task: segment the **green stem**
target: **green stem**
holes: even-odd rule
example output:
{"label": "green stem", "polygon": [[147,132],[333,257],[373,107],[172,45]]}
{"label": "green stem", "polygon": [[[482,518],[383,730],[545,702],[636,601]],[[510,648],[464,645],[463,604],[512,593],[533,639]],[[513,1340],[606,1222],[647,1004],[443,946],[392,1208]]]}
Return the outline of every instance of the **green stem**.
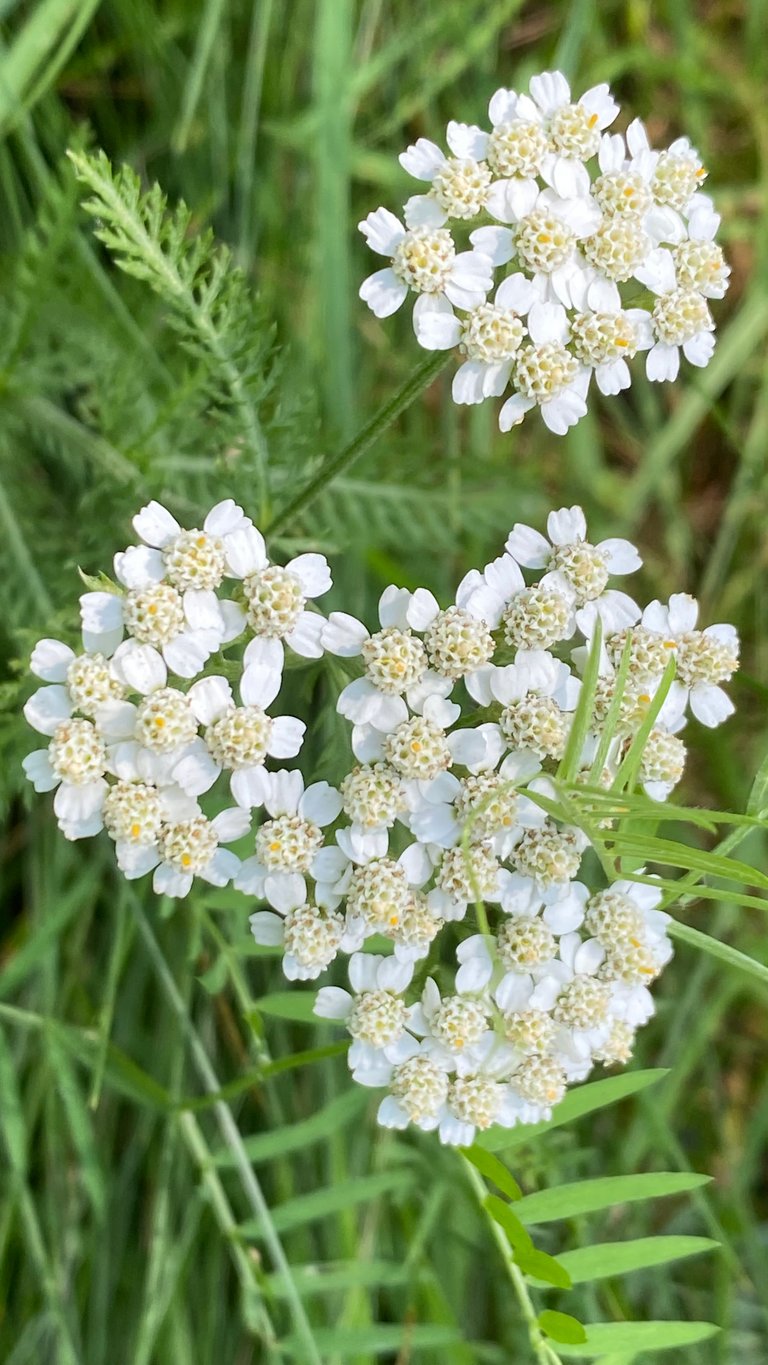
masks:
{"label": "green stem", "polygon": [[[274,1266],[282,1280],[297,1335],[302,1340],[306,1365],[323,1365],[315,1344],[310,1323],[292,1277],[289,1263],[272,1220],[267,1202],[251,1165],[241,1136],[228,1105],[219,1099],[214,1102],[213,1107],[223,1137],[232,1154],[233,1160],[252,1210],[262,1229],[265,1242]],[[180,993],[150,924],[137,901],[132,898],[131,906],[141,934],[171,1008],[188,1043],[191,1055],[201,1081],[208,1094],[219,1095],[221,1085],[198,1034],[190,1020]]]}
{"label": "green stem", "polygon": [[384,404],[380,409],[350,442],[323,462],[316,474],[294,498],[264,527],[272,533],[281,531],[323,491],[329,483],[371,448],[388,427],[426,390],[449,361],[450,353],[438,352],[431,356],[411,377],[391,400]]}
{"label": "green stem", "polygon": [[461,1155],[461,1163],[482,1214],[497,1245],[527,1328],[532,1348],[539,1365],[562,1365],[561,1360],[545,1337],[538,1323],[537,1315],[529,1293],[525,1277],[515,1262],[513,1251],[501,1227],[491,1216],[486,1207],[487,1190],[481,1174],[474,1165]]}

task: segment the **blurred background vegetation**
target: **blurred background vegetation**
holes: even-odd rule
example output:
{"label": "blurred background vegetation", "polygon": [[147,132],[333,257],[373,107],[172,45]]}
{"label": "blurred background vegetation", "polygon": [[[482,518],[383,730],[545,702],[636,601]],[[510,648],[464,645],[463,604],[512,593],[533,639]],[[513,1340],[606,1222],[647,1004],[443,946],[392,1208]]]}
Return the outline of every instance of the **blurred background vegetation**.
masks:
{"label": "blurred background vegetation", "polygon": [[[766,743],[766,439],[768,435],[768,14],[764,0],[572,0],[44,0],[0,5],[0,631],[8,664],[2,688],[3,903],[0,948],[0,1120],[5,1158],[0,1226],[0,1357],[9,1364],[212,1365],[307,1358],[273,1250],[279,1234],[325,1361],[464,1364],[527,1361],[527,1344],[491,1241],[451,1154],[432,1140],[378,1132],[329,1030],[281,1017],[279,963],[249,942],[243,897],[219,891],[173,907],[119,881],[103,839],[68,847],[56,832],[48,802],[21,790],[20,758],[35,742],[19,715],[33,640],[76,632],[77,565],[96,573],[130,537],[129,515],[154,495],[192,524],[213,499],[233,493],[253,512],[254,455],[239,417],[162,298],[114,268],[83,215],[66,148],[96,145],[192,208],[195,232],[211,225],[239,266],[237,356],[269,450],[271,509],[286,502],[319,458],[350,436],[421,362],[405,313],[379,324],[355,296],[371,262],[354,224],[380,202],[396,208],[410,189],[396,154],[419,134],[440,138],[447,119],[480,120],[497,85],[522,86],[534,71],[561,66],[578,90],[608,79],[629,117],[643,116],[657,145],[687,132],[705,157],[734,275],[728,299],[714,306],[720,342],[712,365],[660,390],[637,378],[626,396],[592,402],[589,417],[560,441],[535,419],[501,437],[494,406],[457,410],[444,375],[373,451],[272,542],[275,556],[316,545],[332,559],[335,605],[367,617],[386,583],[427,584],[445,599],[461,573],[497,553],[514,520],[541,522],[548,507],[581,502],[595,536],[630,534],[646,560],[637,594],[697,593],[707,621],[734,620],[746,641],[734,720],[713,734],[690,724],[692,755],[682,800],[741,811]],[[528,1191],[592,1175],[663,1168],[707,1172],[714,1182],[695,1196],[633,1205],[543,1228],[539,1244],[550,1251],[659,1232],[704,1233],[723,1244],[717,1254],[541,1298],[589,1319],[713,1318],[724,1333],[673,1357],[697,1365],[759,1365],[767,1359],[765,988],[683,945],[658,990],[658,1016],[641,1035],[636,1065],[673,1068],[660,1086],[515,1149],[511,1168]],[[327,662],[295,671],[285,708],[315,722],[301,761],[310,779],[340,771],[344,744],[332,712],[337,679]],[[687,907],[686,920],[765,961],[763,919],[707,900]],[[753,835],[739,855],[761,863],[764,841]],[[232,1138],[233,1118],[244,1137],[255,1180]]]}

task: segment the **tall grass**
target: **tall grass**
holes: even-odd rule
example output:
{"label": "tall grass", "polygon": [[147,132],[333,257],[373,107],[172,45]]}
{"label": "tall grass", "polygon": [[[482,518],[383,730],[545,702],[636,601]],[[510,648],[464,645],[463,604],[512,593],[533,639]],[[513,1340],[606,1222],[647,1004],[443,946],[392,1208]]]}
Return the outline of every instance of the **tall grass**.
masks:
{"label": "tall grass", "polygon": [[[687,802],[741,811],[768,743],[766,716],[766,437],[768,433],[768,56],[762,0],[524,4],[516,0],[252,0],[3,5],[0,20],[0,234],[5,319],[0,340],[0,626],[9,663],[3,694],[4,897],[0,983],[0,1127],[5,1156],[0,1220],[0,1357],[9,1364],[151,1365],[270,1361],[502,1363],[528,1359],[527,1332],[470,1179],[431,1137],[403,1139],[376,1129],[364,1094],[350,1092],[340,1045],[283,994],[274,956],[251,941],[240,895],[215,891],[175,907],[119,882],[99,841],[71,848],[21,790],[19,760],[32,743],[19,714],[30,642],[58,630],[76,588],[75,564],[94,572],[127,538],[129,513],[148,495],[166,495],[183,514],[225,487],[258,512],[258,429],[244,454],[231,411],[166,321],[167,303],[113,269],[84,216],[65,149],[92,140],[191,207],[193,234],[210,223],[260,293],[249,379],[279,483],[275,548],[315,544],[332,558],[338,603],[365,616],[389,580],[445,592],[461,571],[495,553],[512,521],[538,519],[549,506],[581,501],[598,535],[633,535],[642,549],[647,596],[684,588],[701,596],[708,620],[734,620],[746,641],[736,717],[723,731],[693,730]],[[354,297],[368,265],[353,224],[406,186],[395,154],[417,135],[438,135],[448,118],[480,119],[490,91],[557,63],[582,87],[606,78],[659,139],[688,131],[708,164],[734,274],[714,363],[663,394],[637,379],[630,400],[600,407],[558,442],[534,421],[502,438],[488,409],[458,411],[442,378],[313,505],[284,516],[320,456],[339,448],[420,363],[406,319],[381,326]],[[762,912],[700,899],[688,902],[654,1023],[641,1034],[635,1068],[668,1068],[667,1076],[593,1113],[516,1141],[508,1161],[525,1192],[554,1190],[578,1180],[659,1170],[712,1176],[688,1194],[618,1205],[537,1225],[537,1247],[569,1254],[573,1290],[541,1289],[540,1304],[592,1320],[713,1319],[723,1333],[669,1355],[694,1365],[761,1365],[766,1358],[765,981],[697,950],[696,929],[765,962]],[[584,1283],[577,1248],[658,1235],[715,1239],[721,1250]],[[344,742],[332,711],[333,676],[312,664],[294,681],[294,713],[318,717],[305,757],[310,778],[340,767]],[[758,829],[738,856],[764,866],[765,838]],[[646,1361],[640,1337],[602,1365]]]}

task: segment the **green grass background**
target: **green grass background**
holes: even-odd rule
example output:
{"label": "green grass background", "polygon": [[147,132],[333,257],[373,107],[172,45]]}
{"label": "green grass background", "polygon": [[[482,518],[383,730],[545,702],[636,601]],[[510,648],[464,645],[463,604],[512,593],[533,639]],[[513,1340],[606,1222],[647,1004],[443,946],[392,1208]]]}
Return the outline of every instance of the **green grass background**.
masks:
{"label": "green grass background", "polygon": [[[279,1235],[325,1361],[507,1365],[530,1358],[500,1259],[453,1156],[430,1138],[403,1139],[374,1128],[375,1102],[351,1087],[331,1030],[265,1013],[259,1002],[282,987],[277,961],[249,942],[243,898],[222,891],[167,906],[115,876],[104,839],[68,847],[57,834],[46,799],[23,793],[18,763],[35,740],[19,718],[29,646],[39,635],[73,631],[78,566],[96,573],[129,538],[129,515],[149,496],[162,496],[191,524],[211,501],[231,491],[249,506],[254,474],[235,419],[219,409],[149,290],[115,270],[82,215],[65,148],[87,140],[155,180],[228,243],[260,297],[247,343],[270,457],[272,509],[289,499],[315,459],[348,438],[421,362],[405,315],[379,323],[355,297],[359,281],[373,266],[354,224],[380,202],[396,208],[410,190],[396,154],[419,134],[439,138],[447,119],[482,120],[491,91],[559,65],[579,89],[609,79],[627,113],[644,117],[657,144],[688,132],[707,163],[734,278],[727,300],[714,305],[720,343],[711,365],[659,390],[637,378],[629,397],[592,401],[589,417],[564,439],[551,438],[535,417],[501,437],[494,408],[457,410],[443,375],[387,436],[271,545],[278,558],[299,546],[323,548],[334,566],[333,604],[368,617],[386,583],[425,584],[446,598],[465,569],[497,553],[513,520],[542,521],[549,507],[581,501],[595,535],[632,535],[646,559],[638,590],[648,598],[683,589],[699,594],[707,621],[734,620],[746,641],[734,720],[714,734],[690,725],[692,753],[683,795],[687,802],[740,811],[768,746],[766,731],[766,440],[768,436],[768,7],[763,0],[520,3],[516,0],[46,0],[0,3],[0,533],[0,630],[9,662],[2,693],[3,897],[0,948],[0,1117],[4,1196],[0,1213],[0,1359],[69,1365],[243,1365],[307,1357],[293,1335],[288,1282],[275,1271],[274,1238]],[[658,1169],[705,1171],[714,1181],[693,1196],[635,1204],[543,1227],[537,1242],[553,1253],[619,1238],[683,1232],[717,1238],[721,1252],[539,1298],[587,1319],[711,1318],[725,1329],[716,1339],[668,1355],[692,1365],[761,1365],[766,1359],[766,987],[683,944],[657,990],[658,1016],[641,1036],[635,1066],[670,1066],[668,1078],[634,1098],[516,1148],[510,1165],[527,1191],[598,1175]],[[346,743],[333,715],[335,672],[325,663],[292,673],[287,708],[315,721],[302,763],[310,778],[339,773]],[[684,919],[764,962],[765,919],[703,900],[687,908]],[[753,835],[740,855],[764,863],[764,841]],[[233,1121],[254,1166],[238,1164]],[[639,1352],[604,1358],[607,1365],[651,1359]]]}

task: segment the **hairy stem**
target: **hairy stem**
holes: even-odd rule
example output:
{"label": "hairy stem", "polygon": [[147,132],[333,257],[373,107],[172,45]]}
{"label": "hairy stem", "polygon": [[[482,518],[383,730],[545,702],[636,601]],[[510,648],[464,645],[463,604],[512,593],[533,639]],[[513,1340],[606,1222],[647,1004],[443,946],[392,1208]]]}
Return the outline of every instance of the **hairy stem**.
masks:
{"label": "hairy stem", "polygon": [[325,459],[317,472],[297,495],[265,527],[272,533],[283,530],[339,475],[371,448],[379,438],[392,424],[429,386],[447,364],[450,357],[449,353],[437,352],[431,356],[411,377],[391,400],[387,401],[351,441],[340,450]]}
{"label": "hairy stem", "polygon": [[487,1190],[481,1174],[462,1154],[460,1158],[465,1173],[490,1232],[499,1250],[509,1280],[512,1286],[527,1328],[535,1359],[542,1365],[563,1365],[559,1357],[545,1337],[538,1323],[537,1315],[529,1294],[525,1277],[515,1262],[513,1251],[502,1229],[489,1213],[485,1205]]}

